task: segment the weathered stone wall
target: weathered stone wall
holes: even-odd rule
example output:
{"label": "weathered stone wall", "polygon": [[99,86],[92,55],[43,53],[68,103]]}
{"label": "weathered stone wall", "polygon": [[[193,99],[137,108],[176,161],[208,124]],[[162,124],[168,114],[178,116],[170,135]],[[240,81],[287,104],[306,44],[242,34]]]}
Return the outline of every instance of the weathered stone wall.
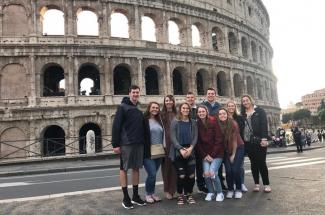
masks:
{"label": "weathered stone wall", "polygon": [[[103,137],[103,148],[108,149],[111,132],[111,126],[115,111],[123,96],[114,94],[114,68],[121,66],[129,71],[132,84],[140,85],[142,94],[141,101],[144,105],[151,101],[162,102],[164,94],[173,94],[173,70],[180,70],[184,94],[189,90],[197,93],[197,74],[202,75],[204,91],[209,87],[220,88],[224,95],[219,95],[219,102],[225,103],[232,98],[238,102],[241,94],[249,92],[256,98],[258,104],[264,107],[268,113],[270,129],[275,129],[279,122],[279,107],[276,86],[276,78],[272,71],[271,61],[273,52],[268,40],[269,36],[269,18],[266,10],[260,0],[224,0],[201,0],[197,1],[179,0],[159,0],[153,2],[149,0],[101,0],[97,1],[75,0],[6,0],[0,2],[0,135],[1,141],[13,141],[20,140],[16,144],[22,147],[26,146],[30,150],[42,154],[43,145],[42,141],[28,146],[34,140],[42,139],[45,131],[50,125],[57,125],[64,130],[67,146],[65,153],[78,153],[79,144],[77,140],[81,127],[89,123],[97,124]],[[64,13],[65,35],[42,35],[42,12],[43,8],[60,10]],[[79,72],[85,65],[89,65],[99,72],[100,91],[98,95],[80,96],[78,78]],[[62,69],[65,82],[64,95],[52,96],[44,96],[44,76],[46,69],[54,66]],[[99,36],[77,36],[77,13],[80,9],[93,11],[98,16]],[[110,18],[113,12],[123,13],[129,20],[129,38],[111,37]],[[156,34],[157,42],[149,42],[141,39],[141,19],[144,15],[152,18],[156,25]],[[145,72],[148,67],[154,67],[158,75],[159,95],[146,95],[146,81]],[[168,20],[174,20],[180,27],[180,45],[168,44]],[[192,47],[191,28],[193,24],[197,26],[200,32],[201,47]],[[217,29],[218,50],[213,49],[211,36],[213,29]],[[2,144],[0,150],[2,156],[14,149]],[[231,46],[235,48],[230,54],[229,37],[231,31],[234,37]],[[26,152],[18,151],[13,156],[31,155]],[[176,101],[184,101],[185,95],[176,95]],[[198,101],[202,101],[205,96],[198,96]],[[217,79],[222,76],[219,85]],[[252,44],[257,47],[252,51]]]}

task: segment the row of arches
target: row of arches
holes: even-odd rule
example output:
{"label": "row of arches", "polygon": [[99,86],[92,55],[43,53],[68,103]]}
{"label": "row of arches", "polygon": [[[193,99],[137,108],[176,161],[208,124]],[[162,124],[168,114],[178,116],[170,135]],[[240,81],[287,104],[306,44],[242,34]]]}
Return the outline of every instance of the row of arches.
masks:
{"label": "row of arches", "polygon": [[[162,19],[159,15],[152,13],[143,13],[140,18],[140,38],[136,38],[136,33],[130,31],[130,25],[135,25],[133,18],[128,10],[116,8],[110,12],[109,21],[110,37],[140,39],[152,42],[167,42],[174,45],[178,45],[198,47],[206,49],[211,49],[217,52],[223,52],[241,56],[245,58],[251,59],[255,62],[268,65],[270,61],[271,54],[269,53],[268,48],[256,39],[234,29],[224,26],[219,25],[208,28],[208,24],[204,24],[204,21],[194,21],[189,24],[178,17],[172,17]],[[70,24],[65,18],[65,14],[58,6],[51,5],[42,8],[40,12],[40,19],[43,36],[54,35],[66,35],[66,25]],[[79,8],[76,12],[76,35],[101,36],[101,28],[104,28],[102,17],[98,15],[94,9],[90,8]],[[12,26],[20,26],[26,24],[28,27],[27,18],[21,17],[17,19],[13,19],[9,16],[17,16],[16,11],[21,11],[25,9],[19,5],[9,5],[4,8],[4,23],[2,35],[7,36],[14,36],[19,33],[20,28],[17,29]],[[167,31],[167,41],[165,38],[164,31]],[[23,35],[27,35],[29,32],[22,32]],[[23,12],[18,16],[23,16]],[[9,23],[5,23],[10,19]]]}
{"label": "row of arches", "polygon": [[[78,150],[79,154],[86,154],[87,152],[86,146],[88,141],[87,137],[89,134],[93,135],[95,146],[95,153],[103,152],[102,137],[102,133],[101,129],[98,124],[90,122],[83,125],[80,129],[78,138],[72,144],[66,143],[67,137],[63,128],[57,125],[51,125],[45,128],[41,133],[39,142],[33,142],[40,145],[40,152],[41,156],[59,156],[64,155],[68,152],[65,150],[69,147]],[[1,157],[9,158],[12,157],[25,157],[26,153],[29,148],[26,148],[26,136],[22,130],[18,128],[11,128],[4,130],[1,135],[0,153]],[[13,133],[15,136],[15,140],[13,140]],[[73,148],[77,146],[79,148]],[[33,152],[31,155],[34,156]]]}
{"label": "row of arches", "polygon": [[[198,95],[204,95],[207,88],[212,87],[216,88],[219,96],[232,97],[239,97],[244,93],[248,93],[260,99],[276,100],[276,87],[269,81],[254,77],[249,74],[244,75],[239,73],[232,74],[223,70],[211,74],[207,69],[199,69],[196,71],[190,71],[186,68],[181,66],[175,67],[171,72],[171,83],[167,83],[166,71],[162,71],[160,67],[156,65],[150,65],[144,68],[144,83],[143,87],[146,95],[165,95],[167,84],[171,85],[173,95],[184,95],[190,90],[196,90]],[[21,83],[26,83],[27,77],[23,67],[19,64],[9,64],[1,71],[0,92],[1,99],[11,99],[28,97],[28,90],[27,86]],[[66,82],[65,72],[62,66],[56,63],[48,63],[41,69],[40,82],[40,97],[67,96],[66,89],[68,82]],[[84,63],[79,68],[77,77],[78,85],[76,93],[80,96],[101,95],[105,94],[102,88],[104,78],[98,66],[92,63]],[[129,87],[133,84],[138,84],[137,75],[129,64],[122,63],[115,66],[112,71],[112,93],[115,95],[127,95]],[[15,72],[15,76],[11,75]],[[191,78],[193,72],[193,79]]]}

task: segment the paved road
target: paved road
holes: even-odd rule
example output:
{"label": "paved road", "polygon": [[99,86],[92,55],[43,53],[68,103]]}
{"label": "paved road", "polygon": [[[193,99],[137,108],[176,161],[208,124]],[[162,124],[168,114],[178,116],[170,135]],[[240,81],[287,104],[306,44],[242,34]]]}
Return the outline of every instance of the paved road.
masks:
{"label": "paved road", "polygon": [[[299,154],[293,153],[280,154],[276,154],[268,156],[268,162],[273,192],[270,194],[248,192],[244,196],[242,200],[227,200],[220,204],[213,202],[203,202],[204,195],[198,194],[194,195],[199,203],[194,206],[186,206],[179,208],[174,201],[168,201],[166,200],[161,203],[142,208],[137,208],[129,213],[142,214],[168,214],[177,212],[177,214],[210,214],[218,210],[217,214],[233,214],[237,213],[246,214],[324,214],[325,208],[325,196],[321,194],[325,192],[325,149],[320,149]],[[101,192],[96,192],[89,194],[63,197],[38,201],[30,201],[18,203],[5,203],[0,205],[0,214],[96,214],[122,214],[126,212],[120,207],[121,194],[118,187],[118,169],[105,169],[99,170],[43,175],[1,178],[0,181],[0,202],[6,199],[45,195],[104,188],[111,191]],[[249,171],[249,163],[247,160],[246,165],[246,183],[249,188],[252,188],[253,184],[251,175]],[[162,195],[162,186],[158,186],[158,190]]]}

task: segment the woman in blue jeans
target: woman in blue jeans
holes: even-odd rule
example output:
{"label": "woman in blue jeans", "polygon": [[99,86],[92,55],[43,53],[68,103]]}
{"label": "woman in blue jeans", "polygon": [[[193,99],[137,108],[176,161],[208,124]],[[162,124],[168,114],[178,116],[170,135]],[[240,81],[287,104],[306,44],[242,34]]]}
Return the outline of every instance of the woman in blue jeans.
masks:
{"label": "woman in blue jeans", "polygon": [[[164,142],[165,141],[164,134],[164,130],[160,116],[160,111],[159,104],[155,102],[151,102],[148,106],[146,112],[144,113],[145,123],[145,133],[144,156],[144,167],[148,175],[145,184],[146,196],[146,200],[148,203],[152,203],[161,201],[161,198],[155,194],[155,190],[156,176],[158,170],[162,162],[162,158],[165,156],[163,148]],[[162,149],[163,153],[155,153],[151,150],[153,145],[157,148],[157,147]]]}
{"label": "woman in blue jeans", "polygon": [[[218,124],[220,125],[223,137],[225,148],[225,160],[224,158],[226,173],[226,178],[228,189],[226,196],[229,199],[234,197],[238,199],[242,198],[241,181],[241,169],[244,158],[244,143],[240,135],[238,126],[236,122],[231,118],[229,112],[224,108],[220,108],[218,114]],[[236,185],[236,189],[234,192],[234,183]]]}
{"label": "woman in blue jeans", "polygon": [[207,186],[208,192],[205,199],[207,201],[211,201],[216,193],[216,201],[221,202],[224,200],[224,196],[222,192],[221,182],[218,176],[218,172],[223,160],[224,154],[224,148],[221,131],[219,124],[217,124],[215,117],[209,117],[208,110],[206,106],[200,105],[197,110],[198,119],[197,123],[198,127],[198,136],[197,151],[201,158],[203,158],[203,176],[205,180]]}

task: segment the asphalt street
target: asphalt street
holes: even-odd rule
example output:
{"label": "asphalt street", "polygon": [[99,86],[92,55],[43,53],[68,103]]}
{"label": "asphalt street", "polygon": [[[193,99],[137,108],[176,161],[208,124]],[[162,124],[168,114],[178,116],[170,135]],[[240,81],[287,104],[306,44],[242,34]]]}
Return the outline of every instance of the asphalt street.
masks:
{"label": "asphalt street", "polygon": [[[194,197],[198,200],[196,205],[191,205],[177,206],[175,200],[171,201],[165,200],[160,203],[143,207],[138,207],[130,211],[127,211],[121,207],[121,193],[118,184],[118,169],[108,169],[63,173],[11,177],[1,178],[0,183],[0,201],[6,201],[7,199],[65,193],[65,197],[52,198],[41,200],[32,200],[20,202],[0,203],[0,214],[121,214],[232,214],[325,214],[325,197],[321,194],[325,192],[325,149],[318,149],[301,154],[293,153],[268,155],[268,162],[272,187],[273,190],[271,194],[247,192],[241,200],[226,200],[222,203],[210,202],[205,202],[203,194],[195,193]],[[252,178],[249,169],[249,161],[246,161],[246,185],[251,190],[253,186]],[[88,194],[77,193],[74,191],[83,191],[85,190],[93,190]],[[163,196],[162,186],[158,185],[157,190],[160,195]],[[143,182],[146,173],[142,172],[141,177]],[[140,193],[144,194],[143,188],[141,188]],[[99,190],[103,188],[107,190]]]}

